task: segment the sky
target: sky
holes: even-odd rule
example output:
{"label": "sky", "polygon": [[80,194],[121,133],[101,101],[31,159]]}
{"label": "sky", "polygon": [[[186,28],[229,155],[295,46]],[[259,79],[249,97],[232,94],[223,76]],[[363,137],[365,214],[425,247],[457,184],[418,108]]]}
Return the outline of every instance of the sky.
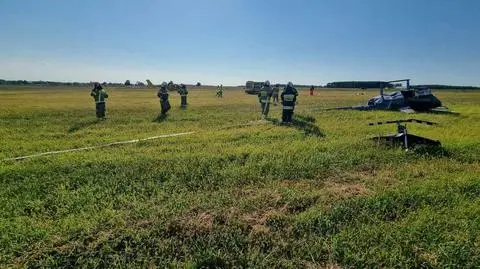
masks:
{"label": "sky", "polygon": [[128,79],[132,81],[151,79],[156,84],[166,81],[209,84],[242,85],[247,80],[281,82],[292,81],[297,84],[325,84],[332,81],[353,80],[387,80],[411,78],[413,84],[480,85],[480,1],[476,0],[135,0],[0,0],[0,78],[33,80],[122,82]]}

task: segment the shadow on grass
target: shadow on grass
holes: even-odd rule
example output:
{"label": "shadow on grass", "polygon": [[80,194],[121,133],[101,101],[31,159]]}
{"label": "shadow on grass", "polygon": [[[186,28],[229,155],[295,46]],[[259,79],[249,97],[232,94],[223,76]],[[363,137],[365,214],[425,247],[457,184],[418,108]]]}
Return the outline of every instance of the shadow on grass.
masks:
{"label": "shadow on grass", "polygon": [[[411,143],[407,151],[406,149],[407,154],[414,155],[420,155],[425,157],[429,156],[430,157],[451,157],[451,153],[445,148],[441,144],[435,145],[419,143]],[[396,149],[401,148],[405,150],[402,143],[398,143],[387,142],[382,140],[378,140],[377,138],[370,139],[375,142],[376,146],[386,149]]]}
{"label": "shadow on grass", "polygon": [[156,122],[158,123],[162,122],[167,119],[168,115],[169,114],[159,114],[158,116],[154,118],[152,122]]}
{"label": "shadow on grass", "polygon": [[68,133],[72,133],[76,132],[80,130],[88,127],[99,123],[102,120],[96,119],[92,120],[90,120],[82,122],[77,123],[72,126],[68,129]]}
{"label": "shadow on grass", "polygon": [[440,145],[433,145],[417,144],[419,145],[414,145],[409,152],[414,153],[419,155],[437,157],[450,157],[451,155],[449,151],[445,148]]}
{"label": "shadow on grass", "polygon": [[441,110],[431,110],[427,111],[424,111],[421,113],[430,114],[445,115],[457,117],[460,116],[462,116],[459,112],[446,110],[445,111]]}
{"label": "shadow on grass", "polygon": [[316,120],[313,116],[297,114],[294,117],[297,119],[305,122],[314,123],[316,122]]}
{"label": "shadow on grass", "polygon": [[291,127],[302,131],[307,135],[311,135],[319,137],[325,137],[325,135],[318,126],[314,125],[315,119],[312,117],[300,115],[296,115],[294,116],[295,118],[289,123],[282,123],[280,120],[276,119],[268,118],[267,120],[277,125]]}

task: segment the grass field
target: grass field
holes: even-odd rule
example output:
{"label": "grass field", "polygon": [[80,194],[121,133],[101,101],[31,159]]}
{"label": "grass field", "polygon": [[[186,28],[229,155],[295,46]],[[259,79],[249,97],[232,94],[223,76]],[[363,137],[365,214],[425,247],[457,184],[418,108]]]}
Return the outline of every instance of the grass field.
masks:
{"label": "grass field", "polygon": [[[15,161],[0,161],[0,267],[160,268],[169,267],[342,268],[376,267],[475,268],[480,262],[480,91],[437,91],[436,95],[449,107],[462,115],[407,114],[395,112],[320,111],[326,107],[364,103],[375,91],[357,95],[355,91],[322,90],[312,97],[304,90],[300,94],[296,115],[315,119],[316,133],[311,126],[281,126],[268,122],[260,122],[260,110],[256,97],[246,95],[239,89],[227,89],[223,99],[216,99],[214,89],[190,89],[188,110],[181,110],[179,94],[171,93],[172,110],[165,121],[154,121],[160,109],[155,89],[108,89],[107,121],[96,121],[94,107],[87,88],[51,88],[0,88],[0,160],[43,152],[89,146],[166,134],[197,132],[191,135],[144,141],[138,143]],[[409,124],[409,131],[441,141],[445,150],[437,152],[408,152],[380,147],[368,141],[368,137],[394,131],[396,126],[367,126],[369,121],[413,118],[441,123],[435,127]],[[271,118],[280,118],[280,107],[272,107]]]}

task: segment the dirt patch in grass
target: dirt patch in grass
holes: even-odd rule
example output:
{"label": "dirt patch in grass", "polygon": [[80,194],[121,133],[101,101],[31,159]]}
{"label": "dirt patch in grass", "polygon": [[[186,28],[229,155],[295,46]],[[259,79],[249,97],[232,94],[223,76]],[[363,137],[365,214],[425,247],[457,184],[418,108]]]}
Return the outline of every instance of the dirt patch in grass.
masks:
{"label": "dirt patch in grass", "polygon": [[242,214],[240,217],[240,219],[253,226],[256,225],[262,225],[266,223],[268,219],[272,216],[285,214],[287,211],[287,205],[285,205],[281,208],[268,208],[270,209],[256,211]]}
{"label": "dirt patch in grass", "polygon": [[257,224],[257,225],[252,226],[251,234],[252,232],[252,234],[256,234],[269,233],[270,232],[270,228],[266,227],[268,226],[262,225]]}
{"label": "dirt patch in grass", "polygon": [[335,197],[339,197],[346,198],[354,196],[368,195],[370,192],[365,186],[363,183],[349,184],[345,184],[334,182],[326,182],[325,185],[325,191]]}
{"label": "dirt patch in grass", "polygon": [[190,234],[198,234],[211,231],[214,225],[214,222],[216,218],[216,214],[212,212],[201,212],[191,215],[192,214],[187,215],[176,220],[175,223],[180,226],[181,230],[182,230]]}
{"label": "dirt patch in grass", "polygon": [[339,264],[333,263],[319,264],[310,262],[307,262],[304,264],[306,269],[340,269],[343,268],[338,265]]}

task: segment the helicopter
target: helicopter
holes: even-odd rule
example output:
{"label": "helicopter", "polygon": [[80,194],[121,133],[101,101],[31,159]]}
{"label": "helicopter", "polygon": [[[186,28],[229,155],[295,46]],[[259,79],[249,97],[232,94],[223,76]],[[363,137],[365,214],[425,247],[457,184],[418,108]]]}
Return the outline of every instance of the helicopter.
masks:
{"label": "helicopter", "polygon": [[417,123],[429,125],[438,125],[438,123],[428,121],[413,119],[409,119],[405,120],[399,120],[380,122],[369,123],[370,126],[388,124],[397,124],[397,133],[389,135],[382,135],[374,137],[371,139],[381,143],[392,146],[402,146],[406,150],[417,145],[426,145],[436,147],[440,147],[441,145],[440,141],[430,139],[425,137],[418,136],[407,132],[407,127],[405,123]]}
{"label": "helicopter", "polygon": [[424,112],[443,113],[456,114],[458,113],[449,111],[447,107],[443,106],[441,101],[433,95],[430,88],[423,86],[410,86],[410,79],[403,79],[399,80],[387,81],[381,85],[392,85],[390,83],[406,82],[406,88],[389,94],[385,94],[383,86],[380,89],[380,95],[374,97],[369,100],[366,105],[352,106],[331,108],[323,109],[326,110],[359,110],[363,111],[368,110],[382,110],[399,111],[407,113]]}

